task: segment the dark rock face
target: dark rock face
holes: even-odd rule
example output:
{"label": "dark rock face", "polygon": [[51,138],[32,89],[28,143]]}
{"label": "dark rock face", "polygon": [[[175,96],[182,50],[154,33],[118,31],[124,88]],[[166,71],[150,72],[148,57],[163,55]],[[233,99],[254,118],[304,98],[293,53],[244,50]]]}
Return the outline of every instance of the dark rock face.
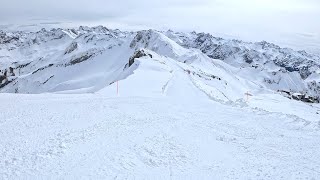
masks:
{"label": "dark rock face", "polygon": [[0,75],[0,84],[4,83],[2,82],[5,81],[6,81],[7,77],[4,75]]}
{"label": "dark rock face", "polygon": [[0,89],[11,83],[13,80],[11,81],[6,80],[6,81],[3,82],[5,83],[0,84]]}
{"label": "dark rock face", "polygon": [[38,72],[50,67],[54,65],[55,64],[50,64],[46,66],[38,69],[36,71],[32,72],[32,74],[36,74]]}
{"label": "dark rock face", "polygon": [[[4,70],[2,76],[0,73],[0,89],[4,87],[14,81],[16,79],[12,76],[16,76],[15,75],[13,71],[13,68],[11,67],[9,67],[9,71],[6,69]],[[12,78],[9,78],[10,77]]]}
{"label": "dark rock face", "polygon": [[145,48],[146,46],[147,48],[150,38],[151,40],[152,30],[144,31],[146,30],[137,32],[136,36],[135,36],[130,45],[130,48],[134,48],[136,47],[138,43],[145,44]]}
{"label": "dark rock face", "polygon": [[70,46],[66,49],[64,54],[69,54],[78,48],[78,43],[74,42],[72,42]]}
{"label": "dark rock face", "polygon": [[46,84],[48,81],[54,77],[54,75],[51,76],[46,80],[41,84]]}
{"label": "dark rock face", "polygon": [[218,45],[211,53],[207,53],[208,56],[214,59],[217,59],[224,60],[230,57],[241,50],[239,49],[241,48],[235,47],[226,46],[222,45]]}
{"label": "dark rock face", "polygon": [[189,73],[187,74],[193,74],[191,75],[198,76],[200,78],[210,81],[214,79],[221,81],[223,79],[219,77],[214,75],[210,74],[207,73],[202,71],[203,70],[199,70],[199,72],[197,72],[189,70],[185,70],[185,72]]}
{"label": "dark rock face", "polygon": [[270,80],[272,79],[265,78],[264,81],[265,82],[269,84],[278,84],[279,82],[274,81],[276,80]]}
{"label": "dark rock face", "polygon": [[91,54],[86,54],[82,56],[71,60],[69,64],[70,65],[74,65],[85,61],[91,58],[92,57],[94,56]]}
{"label": "dark rock face", "polygon": [[17,69],[20,69],[26,67],[32,63],[30,61],[29,63],[23,64],[17,66]]}
{"label": "dark rock face", "polygon": [[79,55],[75,56],[72,57],[69,63],[65,64],[65,66],[69,66],[81,63],[90,59],[97,56],[103,52],[104,50],[95,49],[91,49]]}
{"label": "dark rock face", "polygon": [[308,82],[308,88],[313,92],[315,93],[313,94],[318,94],[319,95],[318,98],[320,98],[320,82],[314,81],[310,81],[312,82]]}
{"label": "dark rock face", "polygon": [[289,72],[298,72],[300,75],[302,79],[306,79],[308,77],[315,71],[311,70],[315,68],[320,68],[320,65],[316,63],[316,61],[312,59],[308,59],[304,57],[299,57],[289,54],[283,54],[278,56],[272,61],[275,63],[275,64],[286,69]]}
{"label": "dark rock face", "polygon": [[6,44],[11,43],[15,41],[19,41],[19,36],[15,35],[13,35],[11,36],[6,33],[0,32],[0,44]]}
{"label": "dark rock face", "polygon": [[320,101],[320,99],[318,98],[309,96],[305,94],[293,94],[292,97],[293,99],[304,102],[309,103],[319,103]]}
{"label": "dark rock face", "polygon": [[132,66],[133,65],[135,61],[133,61],[137,58],[146,57],[144,56],[149,56],[151,59],[153,56],[151,54],[147,53],[143,50],[139,50],[135,52],[133,56],[129,58],[129,60],[128,64],[125,65],[125,69]]}
{"label": "dark rock face", "polygon": [[308,103],[320,103],[320,98],[318,97],[316,97],[310,96],[306,94],[297,93],[293,93],[288,91],[282,90],[278,90],[278,92],[279,92],[285,96],[291,99]]}
{"label": "dark rock face", "polygon": [[254,63],[252,62],[260,61],[258,60],[262,59],[261,55],[258,51],[254,50],[247,50],[243,56],[244,61],[249,64]]}
{"label": "dark rock face", "polygon": [[0,70],[0,73],[3,72],[3,74],[0,74],[0,88],[1,88],[12,82],[15,75],[14,70],[14,68],[10,67],[9,68],[2,70]]}
{"label": "dark rock face", "polygon": [[15,68],[9,67],[9,70],[10,76],[15,76],[14,69]]}
{"label": "dark rock face", "polygon": [[278,50],[282,49],[278,46],[272,43],[266,42],[267,41],[262,41],[254,44],[260,45],[263,50],[274,49]]}

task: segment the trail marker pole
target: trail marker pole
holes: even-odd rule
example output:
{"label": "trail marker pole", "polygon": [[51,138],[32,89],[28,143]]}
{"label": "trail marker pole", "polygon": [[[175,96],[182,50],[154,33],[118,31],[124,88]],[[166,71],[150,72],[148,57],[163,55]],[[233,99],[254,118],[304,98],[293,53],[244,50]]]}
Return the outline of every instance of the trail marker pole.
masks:
{"label": "trail marker pole", "polygon": [[119,97],[119,84],[117,80],[117,94]]}
{"label": "trail marker pole", "polygon": [[247,91],[245,94],[247,98],[247,103],[249,100],[249,96],[254,96]]}

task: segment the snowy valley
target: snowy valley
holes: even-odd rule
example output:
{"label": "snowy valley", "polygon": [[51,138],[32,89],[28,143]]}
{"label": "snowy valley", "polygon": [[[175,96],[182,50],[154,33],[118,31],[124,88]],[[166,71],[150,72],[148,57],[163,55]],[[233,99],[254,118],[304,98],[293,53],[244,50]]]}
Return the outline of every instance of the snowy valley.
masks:
{"label": "snowy valley", "polygon": [[35,32],[27,31],[10,31],[0,30],[0,128],[0,179],[7,179],[90,179],[320,179],[320,145],[318,141],[320,137],[320,57],[303,51],[296,51],[263,41],[254,43],[216,37],[206,33],[147,30],[132,32],[106,28],[102,26],[92,27],[82,26],[78,28],[43,29]]}

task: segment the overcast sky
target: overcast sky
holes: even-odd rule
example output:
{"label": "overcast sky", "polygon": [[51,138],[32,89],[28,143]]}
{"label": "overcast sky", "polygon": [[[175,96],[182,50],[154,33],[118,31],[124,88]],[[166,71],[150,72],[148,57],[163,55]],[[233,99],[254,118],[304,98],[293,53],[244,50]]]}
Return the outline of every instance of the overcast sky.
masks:
{"label": "overcast sky", "polygon": [[0,24],[25,23],[35,19],[46,21],[60,21],[75,22],[83,24],[101,24],[114,27],[170,29],[188,31],[192,30],[209,32],[216,35],[227,36],[248,40],[267,40],[281,44],[285,44],[302,47],[319,46],[320,38],[320,0],[1,0],[0,13]]}

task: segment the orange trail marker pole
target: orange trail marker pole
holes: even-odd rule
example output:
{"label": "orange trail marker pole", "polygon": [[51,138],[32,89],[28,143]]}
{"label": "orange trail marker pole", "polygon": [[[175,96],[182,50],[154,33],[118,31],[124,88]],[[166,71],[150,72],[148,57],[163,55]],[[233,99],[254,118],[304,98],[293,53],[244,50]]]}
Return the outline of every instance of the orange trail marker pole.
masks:
{"label": "orange trail marker pole", "polygon": [[247,96],[247,103],[249,100],[249,96],[254,96],[251,94],[247,91],[248,92],[244,94]]}
{"label": "orange trail marker pole", "polygon": [[119,84],[117,80],[117,95],[119,95]]}

